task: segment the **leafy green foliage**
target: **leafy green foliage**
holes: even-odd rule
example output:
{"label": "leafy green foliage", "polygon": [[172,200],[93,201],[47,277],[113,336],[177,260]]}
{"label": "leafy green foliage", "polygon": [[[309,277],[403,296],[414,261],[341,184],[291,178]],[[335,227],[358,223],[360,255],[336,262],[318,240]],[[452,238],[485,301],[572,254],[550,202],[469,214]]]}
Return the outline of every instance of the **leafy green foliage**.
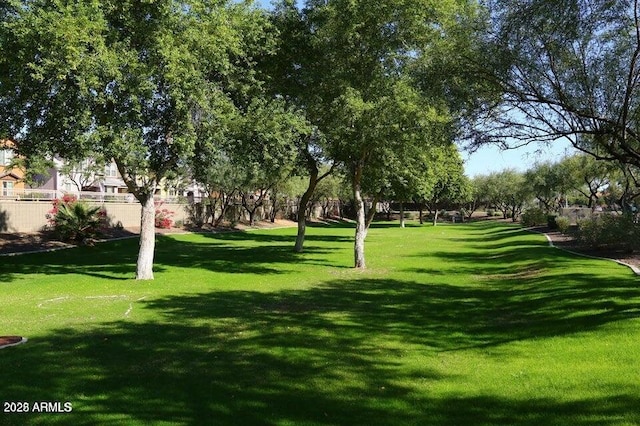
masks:
{"label": "leafy green foliage", "polygon": [[364,238],[366,231],[363,198],[364,192],[375,199],[393,194],[399,199],[411,199],[415,181],[423,180],[421,174],[426,167],[424,154],[434,146],[447,146],[454,138],[453,121],[465,108],[460,106],[465,102],[450,102],[446,98],[453,90],[440,90],[428,85],[436,74],[440,77],[447,75],[452,64],[433,60],[457,51],[467,53],[477,26],[467,25],[478,17],[478,9],[472,1],[386,0],[377,2],[341,0],[327,2],[311,0],[299,11],[293,1],[282,1],[275,9],[273,20],[282,30],[281,54],[274,66],[280,79],[278,88],[301,109],[319,137],[313,143],[305,145],[305,150],[315,161],[308,162],[311,172],[318,167],[317,160],[324,158],[335,164],[340,163],[350,181],[356,210],[356,264],[364,265]]}
{"label": "leafy green foliage", "polygon": [[525,180],[524,174],[511,169],[507,169],[500,172],[491,173],[484,181],[484,188],[488,201],[499,210],[503,213],[503,218],[510,218],[515,222],[524,208],[531,195],[530,191]]}
{"label": "leafy green foliage", "polygon": [[526,184],[532,194],[543,207],[547,214],[558,210],[566,196],[568,191],[574,187],[575,179],[570,179],[572,175],[565,162],[547,162],[538,164],[525,172],[525,178]]}
{"label": "leafy green foliage", "polygon": [[41,0],[31,1],[23,0],[2,6],[2,22],[0,26],[1,68],[12,72],[0,72],[0,139],[14,139],[19,153],[28,157],[50,157],[58,155],[66,159],[81,160],[89,154],[96,154],[107,160],[113,158],[124,181],[143,207],[138,277],[152,279],[154,216],[153,196],[159,182],[170,172],[182,167],[193,154],[197,141],[219,140],[228,136],[230,122],[247,110],[250,100],[261,89],[254,70],[256,56],[268,54],[273,46],[265,13],[248,4],[228,1],[172,0],[145,1],[119,0],[70,2]]}
{"label": "leafy green foliage", "polygon": [[576,154],[563,160],[557,165],[567,171],[566,181],[570,186],[587,200],[587,206],[593,208],[597,206],[599,199],[604,191],[609,187],[616,170],[618,167],[616,163],[610,161],[598,160],[591,156],[586,154]]}
{"label": "leafy green foliage", "polygon": [[539,208],[528,208],[522,213],[520,220],[523,225],[529,227],[543,225],[547,223],[547,213]]}
{"label": "leafy green foliage", "polygon": [[600,214],[578,221],[578,232],[577,237],[579,242],[584,245],[595,249],[606,248],[631,251],[640,249],[640,226],[636,223],[631,215]]}
{"label": "leafy green foliage", "polygon": [[569,229],[571,222],[570,223],[570,218],[565,216],[559,216],[555,217],[555,223],[557,227],[558,230],[562,233],[566,233]]}

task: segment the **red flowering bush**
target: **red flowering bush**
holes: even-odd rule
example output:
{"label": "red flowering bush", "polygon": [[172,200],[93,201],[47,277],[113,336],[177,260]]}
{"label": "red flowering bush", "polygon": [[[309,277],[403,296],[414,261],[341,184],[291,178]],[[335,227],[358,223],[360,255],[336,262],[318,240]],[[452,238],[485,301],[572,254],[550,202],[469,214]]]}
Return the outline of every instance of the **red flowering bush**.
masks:
{"label": "red flowering bush", "polygon": [[55,199],[53,202],[53,207],[46,215],[49,225],[61,240],[84,243],[88,243],[99,235],[108,225],[108,220],[106,212],[103,208],[95,206],[91,206],[84,202],[78,201],[77,197],[73,195],[66,195],[61,199]]}
{"label": "red flowering bush", "polygon": [[175,213],[174,211],[171,211],[165,208],[160,209],[164,203],[162,202],[156,202],[155,205],[156,209],[155,218],[155,227],[163,229],[168,229],[172,227],[173,222],[172,218]]}

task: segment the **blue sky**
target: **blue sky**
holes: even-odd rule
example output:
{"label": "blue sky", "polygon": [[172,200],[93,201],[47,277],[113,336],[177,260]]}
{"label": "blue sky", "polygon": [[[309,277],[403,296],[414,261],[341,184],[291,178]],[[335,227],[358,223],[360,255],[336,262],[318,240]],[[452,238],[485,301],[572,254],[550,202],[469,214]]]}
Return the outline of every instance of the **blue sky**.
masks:
{"label": "blue sky", "polygon": [[556,140],[551,145],[545,144],[538,144],[532,143],[522,148],[510,150],[502,150],[496,146],[486,146],[471,154],[461,151],[462,158],[465,162],[465,171],[467,175],[471,177],[511,168],[521,171],[524,171],[530,168],[537,162],[541,162],[550,161],[555,162],[575,152],[568,141],[564,140]]}

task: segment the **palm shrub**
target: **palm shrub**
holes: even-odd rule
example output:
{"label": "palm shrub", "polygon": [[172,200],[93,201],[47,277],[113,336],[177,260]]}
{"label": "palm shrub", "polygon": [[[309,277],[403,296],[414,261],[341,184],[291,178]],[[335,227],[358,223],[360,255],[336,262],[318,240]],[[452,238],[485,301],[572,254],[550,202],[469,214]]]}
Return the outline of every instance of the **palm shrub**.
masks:
{"label": "palm shrub", "polygon": [[108,225],[106,211],[100,207],[91,206],[84,202],[78,201],[74,196],[66,196],[61,200],[54,200],[53,204],[54,206],[47,216],[49,220],[50,225],[57,237],[63,241],[87,243],[99,236],[102,230]]}

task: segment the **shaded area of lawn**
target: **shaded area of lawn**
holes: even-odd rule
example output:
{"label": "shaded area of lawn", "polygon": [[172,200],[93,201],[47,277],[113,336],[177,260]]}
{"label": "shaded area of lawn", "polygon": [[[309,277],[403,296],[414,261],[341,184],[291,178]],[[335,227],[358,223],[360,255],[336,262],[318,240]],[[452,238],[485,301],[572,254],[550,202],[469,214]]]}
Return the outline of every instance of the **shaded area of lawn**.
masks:
{"label": "shaded area of lawn", "polygon": [[[0,397],[16,400],[72,400],[76,415],[90,423],[111,415],[144,423],[162,420],[188,424],[411,424],[613,424],[620,416],[640,422],[638,391],[625,389],[600,400],[563,401],[544,399],[513,400],[487,395],[430,396],[428,392],[417,393],[414,384],[447,380],[459,374],[453,370],[446,373],[418,364],[408,369],[404,361],[418,350],[437,356],[438,352],[499,345],[511,341],[583,332],[609,322],[638,316],[639,289],[606,281],[599,290],[582,283],[588,276],[569,276],[564,287],[545,289],[483,289],[379,279],[337,280],[309,290],[266,293],[239,291],[205,293],[141,302],[142,308],[157,311],[159,320],[152,323],[118,322],[98,325],[89,332],[62,330],[2,355],[2,362],[13,367],[2,375],[5,381]],[[605,298],[630,298],[613,306],[601,306]],[[47,416],[47,423],[67,424],[69,418]]]}
{"label": "shaded area of lawn", "polygon": [[[33,336],[28,344],[0,352],[3,379],[0,401],[72,401],[73,414],[0,417],[0,424],[151,424],[162,421],[180,424],[242,424],[379,425],[416,424],[537,425],[544,424],[607,425],[640,423],[640,384],[618,377],[594,376],[596,380],[609,380],[616,385],[607,392],[573,388],[568,395],[533,389],[517,394],[523,388],[501,376],[500,368],[516,356],[508,345],[526,344],[529,350],[544,339],[556,339],[552,360],[570,366],[573,360],[563,352],[581,342],[579,337],[619,323],[635,336],[640,315],[640,289],[636,280],[597,274],[591,260],[579,259],[547,247],[544,240],[498,224],[472,224],[449,229],[441,241],[424,234],[419,245],[434,244],[430,251],[419,247],[394,259],[403,265],[395,276],[378,270],[362,274],[349,271],[330,275],[338,263],[329,255],[348,246],[345,233],[323,228],[323,234],[310,236],[308,250],[303,256],[291,252],[286,234],[250,233],[210,235],[193,241],[162,237],[158,244],[157,266],[162,271],[175,267],[216,272],[270,275],[276,280],[291,273],[292,263],[315,266],[316,285],[270,291],[217,290],[204,286],[188,295],[167,292],[133,303],[131,319],[93,323],[81,328],[58,329],[41,336]],[[44,274],[80,268],[89,274],[103,261],[108,261],[106,277],[118,275],[117,261],[103,254],[103,259],[71,258],[68,265],[57,265],[54,260],[38,267],[37,259],[25,259],[17,273],[27,275],[31,267]],[[514,392],[489,392],[482,381],[499,380]],[[471,377],[486,362],[494,363],[491,377]],[[558,370],[579,382],[579,371]],[[154,320],[135,321],[138,309]],[[110,250],[133,250],[133,246],[106,246]],[[406,241],[405,233],[395,238]]]}
{"label": "shaded area of lawn", "polygon": [[[305,262],[328,265],[321,261],[322,254],[332,251],[331,247],[306,247],[305,253],[318,255],[312,260],[292,251],[295,235],[279,235],[271,231],[262,233],[246,232],[199,234],[203,240],[195,242],[170,236],[156,235],[156,252],[153,272],[161,273],[172,267],[204,269],[208,271],[241,274],[282,274],[287,272],[287,264],[295,262]],[[138,242],[137,238],[99,244],[93,247],[82,247],[56,252],[4,258],[0,268],[0,282],[10,282],[23,275],[36,274],[54,275],[69,274],[79,274],[92,277],[121,280],[134,278]],[[309,242],[320,241],[338,244],[348,240],[349,237],[319,235],[307,237]]]}

